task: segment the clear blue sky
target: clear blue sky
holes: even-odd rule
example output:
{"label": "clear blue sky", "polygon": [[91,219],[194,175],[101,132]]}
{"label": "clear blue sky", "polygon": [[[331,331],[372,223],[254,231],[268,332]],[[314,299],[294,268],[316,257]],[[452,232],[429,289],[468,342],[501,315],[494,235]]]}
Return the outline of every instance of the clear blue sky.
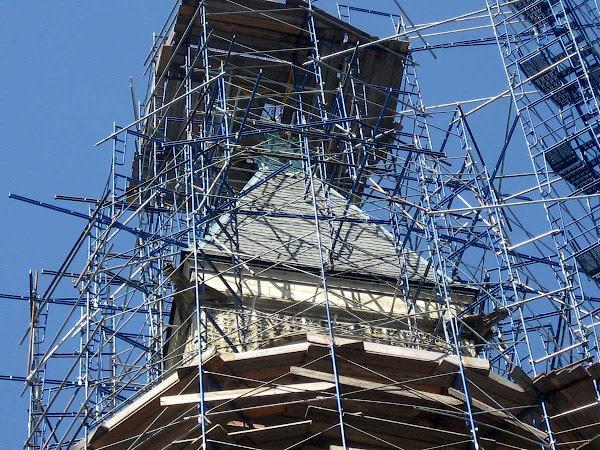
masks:
{"label": "clear blue sky", "polygon": [[[53,198],[54,194],[96,197],[100,195],[106,178],[110,159],[110,146],[92,148],[95,142],[111,132],[113,120],[122,125],[132,121],[132,109],[129,91],[129,76],[134,75],[139,98],[143,95],[145,85],[142,76],[142,64],[152,40],[152,32],[158,32],[172,5],[173,0],[38,1],[20,2],[0,0],[0,14],[3,20],[0,54],[2,70],[0,121],[2,139],[0,157],[2,172],[0,179],[0,293],[27,294],[29,269],[57,269],[84,224],[81,220],[8,199],[8,191],[59,205]],[[478,49],[439,51],[437,62],[424,53],[420,74],[426,102],[437,103],[494,95],[505,89],[505,78],[495,46]],[[1,299],[2,307],[0,318],[0,335],[3,353],[0,359],[0,374],[25,376],[27,347],[17,345],[28,324],[28,304]],[[20,448],[26,434],[27,393],[19,398],[23,386],[19,383],[0,381],[0,449]],[[484,0],[464,0],[460,2],[405,0],[401,2],[415,22],[444,18],[484,7]],[[486,142],[494,142],[489,152],[497,151],[504,128],[503,118],[495,125],[493,116],[483,112],[477,120],[486,132]],[[370,1],[368,7],[393,9],[393,1]],[[85,211],[82,205],[62,203],[62,206]],[[329,9],[332,3],[317,2],[317,6]],[[367,2],[356,0],[354,4],[363,5]]]}
{"label": "clear blue sky", "polygon": [[[0,154],[2,173],[0,180],[0,293],[27,294],[28,269],[57,269],[84,224],[80,220],[8,199],[8,191],[53,203],[54,194],[97,196],[101,193],[110,161],[109,148],[93,148],[93,144],[111,131],[113,121],[123,123],[132,121],[132,110],[129,92],[129,75],[135,76],[141,96],[143,92],[142,64],[152,41],[152,32],[158,32],[172,4],[171,0],[38,1],[20,2],[0,0],[0,15],[3,19],[0,58],[2,69],[0,121],[2,139]],[[0,300],[2,307],[0,318],[0,340],[2,344],[0,374],[25,376],[27,348],[17,344],[27,327],[28,305],[9,300]],[[13,382],[0,382],[0,449],[20,448],[26,436],[28,393],[19,398],[23,385]],[[84,210],[79,204],[64,204],[60,206]]]}

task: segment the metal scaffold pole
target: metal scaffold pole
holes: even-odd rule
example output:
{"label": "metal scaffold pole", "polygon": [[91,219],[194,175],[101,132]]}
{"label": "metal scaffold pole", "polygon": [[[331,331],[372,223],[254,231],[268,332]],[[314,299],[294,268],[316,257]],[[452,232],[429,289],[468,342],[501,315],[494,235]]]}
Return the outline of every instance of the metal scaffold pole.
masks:
{"label": "metal scaffold pole", "polygon": [[[401,1],[391,0],[385,12],[361,6],[297,0],[177,0],[146,58],[147,94],[138,106],[132,81],[133,123],[116,125],[96,144],[101,152],[112,147],[110,170],[101,199],[59,195],[56,199],[84,207],[72,209],[16,195],[12,198],[84,221],[82,231],[59,269],[30,273],[29,295],[0,294],[0,298],[29,302],[27,374],[23,377],[1,375],[0,379],[23,381],[31,396],[25,449],[244,449],[523,448],[595,448],[600,417],[598,327],[600,323],[600,231],[598,216],[600,189],[600,8],[592,0],[488,0],[469,13],[458,6],[448,19],[422,20],[428,14]],[[504,70],[464,88],[475,98],[457,99],[453,89],[445,89],[440,104],[430,104],[428,69],[437,68],[439,85],[466,60],[473,71],[480,62],[468,57],[482,51]]]}

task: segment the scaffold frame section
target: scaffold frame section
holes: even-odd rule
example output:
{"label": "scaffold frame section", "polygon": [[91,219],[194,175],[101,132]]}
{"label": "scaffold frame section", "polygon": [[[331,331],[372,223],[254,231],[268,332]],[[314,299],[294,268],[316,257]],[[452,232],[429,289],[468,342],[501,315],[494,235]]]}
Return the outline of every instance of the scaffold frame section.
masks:
{"label": "scaffold frame section", "polygon": [[[89,208],[86,213],[12,194],[16,199],[82,219],[86,223],[59,270],[30,274],[29,296],[2,296],[30,302],[28,374],[22,379],[31,392],[26,449],[277,448],[595,448],[600,412],[598,340],[600,317],[598,286],[600,123],[600,41],[598,4],[593,0],[487,0],[480,10],[416,26],[397,1],[390,2],[391,13],[338,4],[336,16],[313,5],[313,0],[181,0],[176,2],[146,59],[147,92],[129,125],[118,125],[96,145],[113,151],[111,167],[102,198],[57,197]],[[453,48],[483,46],[498,47],[508,85],[499,96],[441,105],[425,105],[418,78],[418,58]],[[486,149],[472,118],[477,111],[496,104],[507,98],[506,132],[498,154]],[[510,173],[505,155],[519,138],[522,159],[531,160],[530,173]],[[518,206],[541,212],[544,229],[532,228],[514,212]],[[378,37],[360,26],[378,24]]]}

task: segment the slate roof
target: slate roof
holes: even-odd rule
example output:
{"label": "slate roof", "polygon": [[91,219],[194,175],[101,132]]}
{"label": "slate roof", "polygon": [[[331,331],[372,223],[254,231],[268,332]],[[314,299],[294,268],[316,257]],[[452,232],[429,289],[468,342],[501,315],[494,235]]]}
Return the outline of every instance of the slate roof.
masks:
{"label": "slate roof", "polygon": [[[250,263],[257,261],[281,265],[282,269],[292,267],[297,268],[320,269],[320,262],[311,191],[306,194],[302,174],[285,171],[262,183],[238,201],[238,224],[240,257]],[[350,205],[345,214],[346,199],[334,189],[330,190],[333,218],[345,217],[354,221],[327,220],[331,215],[326,210],[320,181],[316,180],[315,187],[321,216],[324,220],[319,220],[321,240],[327,269],[331,273],[373,277],[398,278],[399,272],[398,259],[394,245],[393,235],[380,225],[366,222],[370,217],[354,205]],[[201,246],[206,255],[229,256],[229,240],[222,228],[216,223]],[[421,281],[426,271],[427,282],[433,282],[433,270],[427,270],[427,262],[412,252],[405,252],[409,279]],[[259,170],[248,183],[245,189],[258,184],[271,173],[265,170]],[[333,225],[333,236],[341,224],[341,230],[332,256],[329,222]],[[224,223],[230,220],[228,216],[222,216],[220,220]]]}

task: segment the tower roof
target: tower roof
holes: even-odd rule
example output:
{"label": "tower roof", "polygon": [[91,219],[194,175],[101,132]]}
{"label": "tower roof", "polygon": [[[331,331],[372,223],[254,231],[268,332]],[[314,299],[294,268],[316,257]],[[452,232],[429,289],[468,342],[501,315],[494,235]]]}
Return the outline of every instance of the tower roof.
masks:
{"label": "tower roof", "polygon": [[[259,170],[242,191],[250,191],[237,202],[237,209],[239,257],[251,265],[275,264],[283,268],[303,268],[309,270],[320,270],[320,259],[315,222],[315,215],[310,187],[306,185],[302,173],[286,172],[273,175],[268,171]],[[389,219],[371,217],[355,205],[348,203],[347,199],[334,189],[329,189],[331,209],[327,208],[322,181],[314,180],[319,216],[319,228],[324,260],[328,273],[342,276],[396,279],[405,274],[412,281],[434,282],[434,274],[427,261],[412,250],[396,250],[393,235],[377,222]],[[212,256],[230,258],[232,249],[229,244],[231,238],[224,229],[231,218],[228,214],[220,217],[220,223],[213,226],[201,247],[204,252]]]}

